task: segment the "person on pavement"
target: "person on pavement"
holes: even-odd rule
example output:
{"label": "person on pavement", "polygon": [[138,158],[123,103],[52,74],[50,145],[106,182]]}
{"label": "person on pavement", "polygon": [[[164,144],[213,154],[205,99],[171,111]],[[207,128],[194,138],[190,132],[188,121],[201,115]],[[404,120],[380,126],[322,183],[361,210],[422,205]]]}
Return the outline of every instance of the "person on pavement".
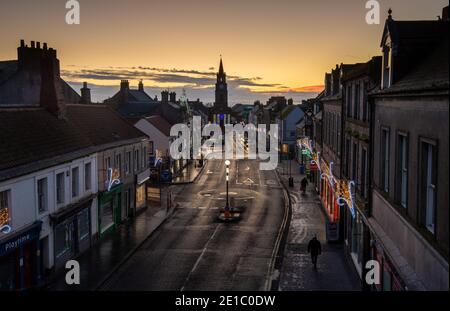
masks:
{"label": "person on pavement", "polygon": [[314,266],[315,270],[317,267],[317,263],[318,255],[322,254],[321,253],[321,244],[319,240],[318,240],[316,236],[314,236],[310,241],[308,244],[308,251],[311,255],[312,262]]}
{"label": "person on pavement", "polygon": [[301,187],[300,189],[303,194],[307,193],[306,192],[306,188],[308,184],[308,181],[306,177],[304,177],[301,181]]}

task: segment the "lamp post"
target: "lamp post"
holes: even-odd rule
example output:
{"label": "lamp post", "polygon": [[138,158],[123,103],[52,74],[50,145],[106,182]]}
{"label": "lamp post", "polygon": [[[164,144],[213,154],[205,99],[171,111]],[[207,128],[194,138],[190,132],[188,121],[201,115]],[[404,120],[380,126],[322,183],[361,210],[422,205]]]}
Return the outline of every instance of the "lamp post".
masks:
{"label": "lamp post", "polygon": [[229,206],[229,169],[230,161],[228,160],[225,161],[226,169],[226,200],[225,213],[225,217],[227,217],[227,219],[230,215],[229,214],[230,207]]}

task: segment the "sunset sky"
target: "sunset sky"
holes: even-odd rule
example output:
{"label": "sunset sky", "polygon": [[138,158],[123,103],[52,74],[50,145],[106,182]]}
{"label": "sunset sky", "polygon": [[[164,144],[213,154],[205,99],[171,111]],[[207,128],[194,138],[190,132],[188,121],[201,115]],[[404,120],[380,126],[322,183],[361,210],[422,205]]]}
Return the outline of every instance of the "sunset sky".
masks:
{"label": "sunset sky", "polygon": [[316,0],[312,1],[294,0],[128,0],[79,0],[81,8],[81,25],[69,25],[65,23],[65,0],[0,0],[0,60],[17,59],[16,50],[20,39],[46,42],[58,51],[63,76],[79,92],[79,82],[88,81],[91,86],[94,100],[103,100],[117,91],[120,79],[129,78],[132,87],[136,87],[138,79],[142,78],[150,96],[160,95],[160,90],[167,87],[180,93],[183,87],[190,99],[200,98],[203,102],[212,102],[214,97],[213,86],[220,55],[223,56],[225,70],[229,78],[229,102],[251,103],[257,99],[264,101],[270,96],[281,93],[297,102],[314,95],[323,83],[324,73],[339,63],[355,63],[369,60],[372,56],[380,54],[379,45],[387,10],[392,7],[394,20],[436,19],[444,6],[448,5],[448,0],[381,0],[381,25],[368,25],[365,21],[366,10],[364,0]]}

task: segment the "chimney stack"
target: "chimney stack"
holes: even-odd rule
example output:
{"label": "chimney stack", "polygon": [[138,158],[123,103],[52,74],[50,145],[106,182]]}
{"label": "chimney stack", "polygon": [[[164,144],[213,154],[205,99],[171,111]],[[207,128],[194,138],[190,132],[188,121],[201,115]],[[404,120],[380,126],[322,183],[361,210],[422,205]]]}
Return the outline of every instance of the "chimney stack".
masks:
{"label": "chimney stack", "polygon": [[91,95],[90,88],[87,87],[87,82],[83,82],[83,88],[81,88],[81,103],[84,104],[91,104]]}
{"label": "chimney stack", "polygon": [[176,93],[174,92],[170,92],[169,95],[170,97],[169,101],[173,103],[177,102],[176,101]]}
{"label": "chimney stack", "polygon": [[165,91],[162,91],[161,94],[161,102],[164,103],[168,103],[169,99],[169,93],[166,89]]}
{"label": "chimney stack", "polygon": [[129,81],[127,80],[121,80],[120,89],[122,91],[128,91],[129,89]]}
{"label": "chimney stack", "polygon": [[141,79],[138,85],[138,90],[143,92],[144,90],[143,80]]}
{"label": "chimney stack", "polygon": [[442,19],[440,20],[445,21],[449,21],[449,6],[447,6],[443,8],[442,13]]}

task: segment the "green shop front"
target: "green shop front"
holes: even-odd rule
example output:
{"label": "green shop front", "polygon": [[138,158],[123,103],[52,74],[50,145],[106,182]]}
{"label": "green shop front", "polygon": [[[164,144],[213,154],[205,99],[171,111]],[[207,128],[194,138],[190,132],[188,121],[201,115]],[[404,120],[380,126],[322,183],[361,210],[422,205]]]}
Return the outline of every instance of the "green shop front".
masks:
{"label": "green shop front", "polygon": [[98,218],[98,229],[100,237],[107,233],[115,230],[120,223],[121,219],[123,184],[112,186],[109,191],[104,191],[99,194],[99,199],[98,209],[99,213]]}

